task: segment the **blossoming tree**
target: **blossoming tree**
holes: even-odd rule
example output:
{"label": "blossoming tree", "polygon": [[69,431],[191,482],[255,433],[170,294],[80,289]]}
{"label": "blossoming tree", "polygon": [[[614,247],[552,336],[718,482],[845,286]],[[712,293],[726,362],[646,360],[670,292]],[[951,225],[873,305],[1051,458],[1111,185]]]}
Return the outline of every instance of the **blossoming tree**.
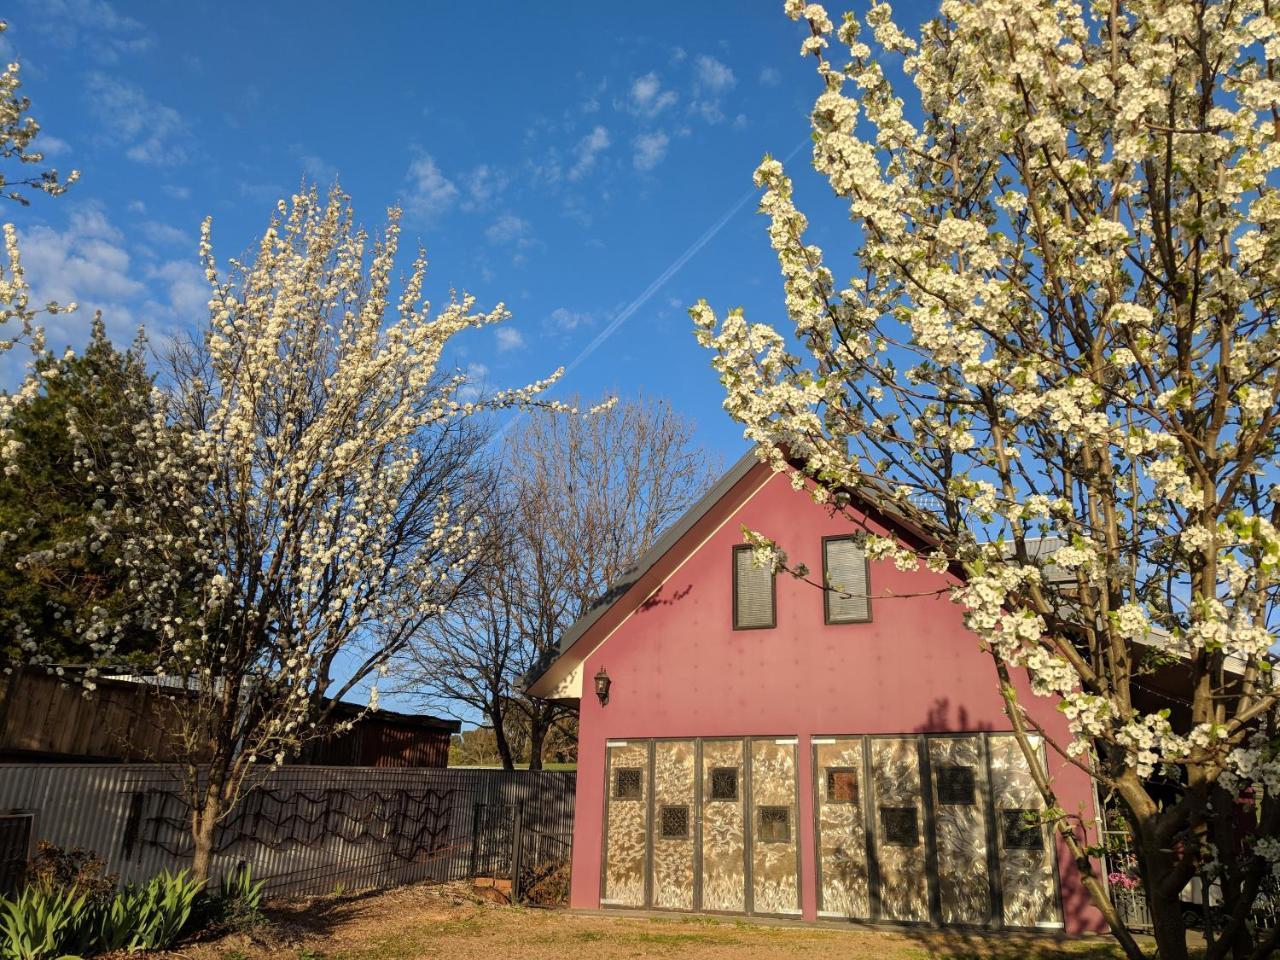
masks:
{"label": "blossoming tree", "polygon": [[[63,180],[53,168],[43,167],[45,158],[35,145],[41,126],[30,114],[30,100],[19,93],[21,85],[19,64],[11,61],[0,74],[0,162],[0,198],[26,206],[31,192],[59,196],[80,177],[78,171],[73,171]],[[51,314],[74,311],[75,304],[59,305],[51,302],[40,308],[30,302],[30,290],[22,270],[17,231],[12,222],[3,225],[4,255],[0,265],[0,357],[22,342],[38,357],[43,354],[43,334],[37,322],[42,311]],[[6,428],[8,418],[15,405],[31,398],[36,390],[35,382],[29,382],[13,394],[0,394],[0,462],[15,455],[18,448]],[[0,20],[0,36],[7,30],[7,24]]]}
{"label": "blossoming tree", "polygon": [[[1042,735],[1014,691],[1012,671],[1026,670],[1036,695],[1055,698],[1070,724],[1071,740],[1051,745],[1092,775],[1129,824],[1161,958],[1188,956],[1179,893],[1197,875],[1221,885],[1223,904],[1209,933],[1208,957],[1267,955],[1278,934],[1255,934],[1248,920],[1260,888],[1280,862],[1280,745],[1272,650],[1280,555],[1280,334],[1276,330],[1280,251],[1280,20],[1265,0],[946,0],[916,40],[899,31],[882,2],[836,27],[820,5],[786,0],[786,14],[807,26],[802,53],[813,58],[822,86],[812,111],[813,165],[845,203],[854,226],[856,275],[841,279],[806,233],[784,166],[767,157],[755,173],[784,279],[788,332],[699,304],[690,312],[727,390],[726,407],[773,462],[838,510],[869,474],[888,484],[905,509],[928,515],[937,548],[916,553],[868,534],[871,555],[960,574],[953,595],[994,664],[994,677],[1054,822],[1080,866],[1087,888],[1129,956],[1144,955],[1121,919],[1029,738]],[[1171,702],[1154,704],[1147,681],[1160,668],[1180,678]],[[761,557],[786,568],[785,544],[758,540]]]}
{"label": "blossoming tree", "polygon": [[128,458],[99,456],[90,429],[81,431],[84,466],[114,492],[118,509],[103,511],[97,535],[112,544],[132,578],[135,603],[126,615],[99,618],[93,640],[102,659],[138,623],[159,635],[160,691],[170,690],[171,716],[191,818],[195,876],[208,876],[218,823],[232,811],[255,770],[282,762],[324,731],[330,704],[372,682],[371,707],[376,708],[376,677],[416,631],[447,608],[474,570],[477,543],[469,517],[478,505],[470,487],[471,417],[496,407],[534,403],[545,382],[468,403],[459,392],[466,379],[441,367],[444,347],[460,331],[506,318],[503,306],[479,313],[471,296],[455,297],[434,313],[422,296],[426,259],[420,252],[397,297],[392,297],[399,211],[375,244],[354,227],[348,199],[335,189],[325,201],[312,189],[280,205],[249,264],[233,263],[225,278],[214,263],[207,220],[200,245],[210,288],[209,319],[201,340],[178,354],[155,417],[134,426],[136,453]]}

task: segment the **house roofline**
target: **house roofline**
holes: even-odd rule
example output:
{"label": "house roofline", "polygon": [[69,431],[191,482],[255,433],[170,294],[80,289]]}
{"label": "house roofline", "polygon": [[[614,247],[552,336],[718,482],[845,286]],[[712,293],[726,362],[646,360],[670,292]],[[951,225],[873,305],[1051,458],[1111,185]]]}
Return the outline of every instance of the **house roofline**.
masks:
{"label": "house roofline", "polygon": [[[771,469],[758,453],[759,447],[753,447],[740,457],[716,483],[675,522],[634,565],[592,603],[588,609],[562,636],[556,650],[545,657],[521,679],[520,686],[533,696],[533,689],[576,644],[673,549],[740,483],[758,468]],[[889,492],[876,478],[866,477],[859,485],[846,491],[852,500],[858,501],[884,521],[924,545],[932,546],[939,540],[927,531],[928,515],[911,518],[901,505],[893,501]],[[804,472],[795,462],[787,462],[803,476]]]}

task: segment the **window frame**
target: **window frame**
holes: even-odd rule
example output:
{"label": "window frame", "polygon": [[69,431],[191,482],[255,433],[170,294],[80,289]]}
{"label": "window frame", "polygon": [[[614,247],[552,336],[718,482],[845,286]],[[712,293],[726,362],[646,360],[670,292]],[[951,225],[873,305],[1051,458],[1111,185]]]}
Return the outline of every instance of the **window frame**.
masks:
{"label": "window frame", "polygon": [[739,625],[739,600],[738,557],[741,552],[746,551],[750,552],[754,548],[749,544],[739,544],[732,547],[731,566],[732,590],[732,629],[736,631],[774,629],[777,625],[777,576],[776,571],[770,570],[770,620],[768,624],[748,625]]}
{"label": "window frame", "polygon": [[863,546],[864,581],[867,585],[866,606],[866,616],[861,618],[847,619],[833,619],[830,603],[832,593],[844,593],[829,586],[828,567],[828,543],[836,541],[856,541],[856,535],[840,534],[821,537],[821,549],[824,625],[845,625],[871,623],[873,619],[870,568],[870,560]]}

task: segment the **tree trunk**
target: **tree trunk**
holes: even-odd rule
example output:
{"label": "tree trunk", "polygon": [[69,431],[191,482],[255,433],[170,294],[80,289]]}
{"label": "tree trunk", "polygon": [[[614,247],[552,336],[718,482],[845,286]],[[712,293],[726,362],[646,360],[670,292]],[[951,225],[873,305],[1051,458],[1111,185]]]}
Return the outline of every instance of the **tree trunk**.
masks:
{"label": "tree trunk", "polygon": [[1152,932],[1157,945],[1157,953],[1161,960],[1188,960],[1189,956],[1186,940],[1186,926],[1182,916],[1180,890],[1170,893],[1167,884],[1163,881],[1177,869],[1175,858],[1169,851],[1158,849],[1155,841],[1135,837],[1143,884],[1152,921]]}
{"label": "tree trunk", "polygon": [[543,770],[543,761],[544,743],[551,723],[540,713],[530,720],[530,743],[529,770]]}
{"label": "tree trunk", "polygon": [[496,745],[501,761],[503,769],[509,771],[515,769],[514,759],[504,726],[505,720],[504,712],[500,704],[491,703],[489,710],[489,718],[493,726]]}
{"label": "tree trunk", "polygon": [[217,824],[222,808],[221,788],[211,781],[205,788],[201,805],[192,809],[191,824],[193,843],[192,876],[193,880],[205,882],[209,881],[211,864],[215,844]]}

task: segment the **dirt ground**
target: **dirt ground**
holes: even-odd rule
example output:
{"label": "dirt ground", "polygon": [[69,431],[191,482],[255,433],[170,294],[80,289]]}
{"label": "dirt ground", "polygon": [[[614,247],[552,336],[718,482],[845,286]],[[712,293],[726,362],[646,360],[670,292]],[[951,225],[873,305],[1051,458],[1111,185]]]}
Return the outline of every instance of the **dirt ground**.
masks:
{"label": "dirt ground", "polygon": [[926,960],[930,958],[1000,960],[1105,960],[1122,955],[1105,939],[1060,942],[1004,936],[948,935],[745,922],[697,917],[641,917],[576,914],[560,910],[515,907],[493,902],[469,884],[407,887],[379,894],[316,899],[272,905],[270,925],[254,931],[183,944],[169,956],[174,960],[383,960],[528,958],[532,960],[604,960],[641,957],[673,957],[712,960],[803,958],[807,960]]}

